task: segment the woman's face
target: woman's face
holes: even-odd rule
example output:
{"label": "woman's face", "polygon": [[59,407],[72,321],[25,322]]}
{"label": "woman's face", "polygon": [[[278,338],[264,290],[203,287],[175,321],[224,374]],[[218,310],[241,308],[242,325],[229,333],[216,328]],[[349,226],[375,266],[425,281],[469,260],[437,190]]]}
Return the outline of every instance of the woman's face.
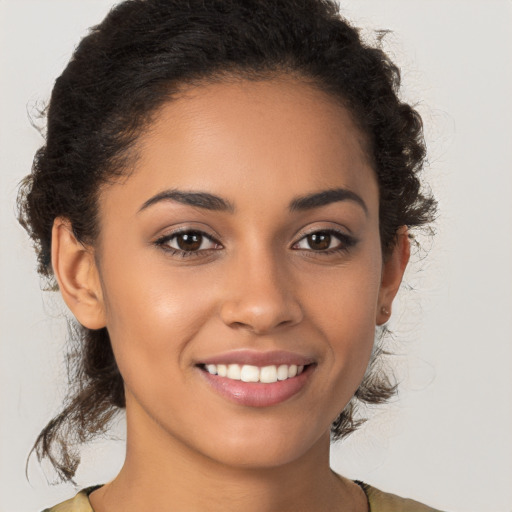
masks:
{"label": "woman's face", "polygon": [[364,140],[347,111],[330,97],[308,85],[286,78],[271,81],[210,84],[191,89],[161,108],[155,121],[140,138],[134,171],[123,181],[106,187],[100,195],[100,231],[96,259],[101,291],[97,296],[126,388],[129,438],[179,446],[229,465],[268,467],[294,461],[328,439],[330,425],[352,397],[362,379],[369,360],[385,292],[379,229],[378,183],[364,149]]}

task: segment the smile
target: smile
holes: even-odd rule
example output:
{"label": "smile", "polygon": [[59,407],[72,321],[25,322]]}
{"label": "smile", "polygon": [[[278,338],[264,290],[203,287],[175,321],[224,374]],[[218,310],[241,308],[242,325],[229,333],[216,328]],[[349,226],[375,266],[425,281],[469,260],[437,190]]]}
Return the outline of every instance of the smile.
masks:
{"label": "smile", "polygon": [[243,350],[222,355],[218,355],[196,365],[208,386],[213,391],[226,399],[239,405],[258,408],[273,406],[286,401],[299,394],[306,388],[317,367],[317,362],[310,358],[284,352],[277,352],[261,353]]}
{"label": "smile", "polygon": [[208,364],[203,367],[210,375],[217,375],[228,379],[246,382],[261,383],[269,384],[293,378],[301,374],[304,369],[304,365],[286,364],[265,366],[261,367],[247,364],[242,365],[238,364]]}

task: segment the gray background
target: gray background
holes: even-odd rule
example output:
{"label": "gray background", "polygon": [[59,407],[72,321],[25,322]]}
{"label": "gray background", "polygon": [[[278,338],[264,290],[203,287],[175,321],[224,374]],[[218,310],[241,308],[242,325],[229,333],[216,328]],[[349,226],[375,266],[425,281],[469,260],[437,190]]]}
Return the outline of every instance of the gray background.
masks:
{"label": "gray background", "polygon": [[[342,2],[344,15],[366,29],[392,29],[383,46],[402,67],[406,99],[416,101],[424,120],[429,150],[428,180],[440,202],[438,233],[425,260],[419,254],[409,271],[390,325],[395,331],[393,363],[402,382],[400,396],[390,405],[368,412],[372,417],[363,429],[333,448],[332,466],[344,474],[445,509],[455,511],[512,511],[512,169],[511,93],[512,89],[512,1],[503,0],[353,0]],[[37,511],[70,496],[76,490],[70,485],[51,486],[52,473],[41,468],[33,458],[29,467],[30,484],[23,475],[26,456],[41,427],[58,409],[64,388],[63,343],[65,335],[64,308],[55,294],[41,292],[30,244],[15,221],[14,206],[18,181],[29,171],[33,154],[43,140],[29,123],[27,111],[35,114],[86,28],[100,21],[113,2],[109,0],[0,0],[0,226],[0,512]],[[112,479],[123,460],[123,441],[100,441],[83,451],[83,465],[77,477],[79,487]],[[113,431],[123,439],[122,420]]]}

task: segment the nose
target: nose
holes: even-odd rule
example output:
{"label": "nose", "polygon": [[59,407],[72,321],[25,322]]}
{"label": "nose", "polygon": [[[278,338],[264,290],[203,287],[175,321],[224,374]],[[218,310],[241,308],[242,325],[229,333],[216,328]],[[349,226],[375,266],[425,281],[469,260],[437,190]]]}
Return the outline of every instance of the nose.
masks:
{"label": "nose", "polygon": [[284,264],[279,265],[275,257],[269,254],[263,255],[260,251],[259,255],[254,255],[249,260],[241,258],[237,263],[232,264],[223,290],[224,296],[220,311],[220,315],[224,323],[233,328],[242,328],[257,334],[270,333],[279,328],[299,324],[303,318],[303,310],[298,297],[291,276],[286,271]]}

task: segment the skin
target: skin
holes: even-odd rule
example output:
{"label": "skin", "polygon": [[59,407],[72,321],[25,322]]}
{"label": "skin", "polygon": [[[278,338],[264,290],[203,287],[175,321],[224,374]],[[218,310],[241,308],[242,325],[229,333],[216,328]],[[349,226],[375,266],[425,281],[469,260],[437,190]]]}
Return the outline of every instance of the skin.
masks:
{"label": "skin", "polygon": [[[329,425],[350,400],[361,381],[372,351],[376,325],[386,321],[408,260],[409,248],[405,230],[400,231],[393,253],[383,262],[379,233],[378,185],[365,149],[365,139],[341,104],[312,86],[287,76],[271,80],[213,83],[185,91],[181,97],[163,106],[150,128],[140,135],[133,172],[125,179],[102,189],[99,198],[100,237],[93,248],[78,244],[66,219],[56,219],[53,232],[53,266],[63,297],[79,321],[88,328],[107,327],[126,389],[127,457],[118,478],[90,495],[95,512],[148,510],[227,511],[363,511],[368,507],[360,487],[333,474],[329,468]],[[230,401],[211,388],[197,364],[210,356],[243,348],[258,351],[287,350],[310,358],[315,362],[303,388],[291,398],[270,407],[249,407]],[[161,199],[143,207],[151,198],[169,190],[215,194],[231,204],[231,210],[217,211]],[[177,237],[164,244],[156,242],[178,228],[200,230],[210,236],[191,257],[170,253],[169,246],[177,247]],[[363,202],[347,199],[304,210],[289,211],[295,198],[341,187],[356,194]],[[310,246],[306,234],[338,229],[344,237],[331,236],[329,254]]]}

